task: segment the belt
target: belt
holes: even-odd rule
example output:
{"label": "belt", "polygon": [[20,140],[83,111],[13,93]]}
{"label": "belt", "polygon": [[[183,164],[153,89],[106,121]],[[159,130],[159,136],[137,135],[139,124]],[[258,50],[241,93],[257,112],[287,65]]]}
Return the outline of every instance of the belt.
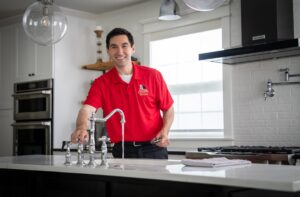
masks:
{"label": "belt", "polygon": [[[137,142],[133,141],[133,142],[126,141],[125,143],[124,141],[124,146],[128,146],[139,147],[144,146],[151,145],[153,144],[149,141]],[[117,142],[116,145],[122,145],[122,142]]]}

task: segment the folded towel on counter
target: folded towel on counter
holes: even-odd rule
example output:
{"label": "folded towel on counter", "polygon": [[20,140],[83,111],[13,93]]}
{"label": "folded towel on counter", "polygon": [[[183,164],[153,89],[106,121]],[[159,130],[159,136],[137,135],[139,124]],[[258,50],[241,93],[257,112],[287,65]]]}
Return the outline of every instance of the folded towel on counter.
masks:
{"label": "folded towel on counter", "polygon": [[251,164],[251,161],[238,159],[228,159],[224,157],[214,157],[216,158],[200,159],[183,159],[181,163],[187,166],[204,167],[220,167],[225,166],[240,165]]}

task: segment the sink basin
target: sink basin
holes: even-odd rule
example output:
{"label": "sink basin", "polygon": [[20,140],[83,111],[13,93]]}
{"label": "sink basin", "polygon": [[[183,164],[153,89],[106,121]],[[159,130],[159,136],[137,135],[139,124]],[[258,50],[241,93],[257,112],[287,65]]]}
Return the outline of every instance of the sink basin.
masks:
{"label": "sink basin", "polygon": [[108,159],[108,166],[111,168],[122,167],[127,169],[129,168],[133,168],[137,169],[141,168],[143,169],[147,168],[147,169],[156,167],[155,168],[157,169],[159,167],[163,168],[168,165],[181,163],[180,162],[179,160],[172,160],[154,159],[117,159],[111,158],[113,159]]}
{"label": "sink basin", "polygon": [[177,164],[181,162],[178,160],[169,160],[151,159],[122,159],[110,158],[112,159],[108,159],[108,164],[115,164],[132,165],[149,165],[154,166],[152,165],[159,166],[164,166],[172,164]]}
{"label": "sink basin", "polygon": [[110,169],[114,169],[139,170],[158,171],[164,171],[166,170],[166,166],[174,164],[180,164],[180,160],[169,160],[149,159],[119,159],[111,158],[113,159],[108,159],[108,168]]}
{"label": "sink basin", "polygon": [[[107,159],[107,166],[100,166],[101,162],[100,158],[96,158],[95,160],[96,166],[91,167],[93,168],[114,169],[118,169],[122,170],[126,169],[127,170],[137,170],[158,171],[165,171],[167,166],[173,165],[175,164],[179,164],[182,162],[179,160],[173,160],[153,159],[132,159],[128,158],[124,159],[118,158],[111,158]],[[72,158],[72,162],[71,166],[89,168],[91,166],[88,166],[89,160],[85,159],[84,161],[84,165],[82,166],[78,166],[76,163],[76,157]],[[62,163],[61,160],[60,163]]]}

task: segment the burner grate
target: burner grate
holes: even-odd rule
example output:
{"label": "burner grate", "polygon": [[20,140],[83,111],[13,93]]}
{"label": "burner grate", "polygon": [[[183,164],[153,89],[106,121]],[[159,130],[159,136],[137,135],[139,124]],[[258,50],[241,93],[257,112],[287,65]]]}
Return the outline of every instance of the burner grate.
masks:
{"label": "burner grate", "polygon": [[230,154],[260,154],[258,153],[265,154],[293,154],[300,153],[300,147],[288,147],[270,146],[225,146],[221,147],[199,147],[198,150],[200,152],[214,152]]}

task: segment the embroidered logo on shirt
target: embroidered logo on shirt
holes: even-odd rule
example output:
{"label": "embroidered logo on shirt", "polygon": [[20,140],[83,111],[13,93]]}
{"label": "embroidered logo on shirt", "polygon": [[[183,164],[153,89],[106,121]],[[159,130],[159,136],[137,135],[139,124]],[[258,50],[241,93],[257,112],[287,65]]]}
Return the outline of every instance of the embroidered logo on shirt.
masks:
{"label": "embroidered logo on shirt", "polygon": [[141,96],[147,96],[149,92],[146,87],[145,85],[141,84],[140,83],[139,88],[138,94]]}

